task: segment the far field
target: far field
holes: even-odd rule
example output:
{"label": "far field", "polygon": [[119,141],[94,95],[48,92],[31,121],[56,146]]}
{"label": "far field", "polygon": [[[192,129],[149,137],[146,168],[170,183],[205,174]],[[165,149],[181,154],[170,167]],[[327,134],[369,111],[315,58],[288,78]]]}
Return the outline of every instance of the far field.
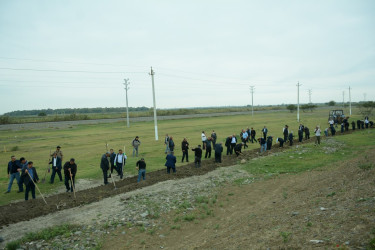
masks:
{"label": "far field", "polygon": [[[218,141],[224,142],[225,138],[234,133],[238,135],[242,128],[255,127],[258,137],[263,126],[267,126],[270,135],[280,137],[282,136],[282,129],[286,123],[296,134],[299,124],[296,120],[296,114],[284,111],[277,112],[243,116],[234,116],[158,121],[159,140],[155,142],[153,122],[146,122],[132,123],[129,129],[124,123],[115,123],[92,125],[78,125],[66,129],[52,128],[40,130],[24,131],[1,131],[0,136],[0,161],[3,167],[0,177],[0,190],[5,191],[8,183],[6,168],[12,154],[19,158],[23,156],[28,160],[33,160],[41,179],[46,171],[50,151],[54,150],[57,145],[61,145],[65,161],[72,157],[76,159],[78,170],[77,178],[92,179],[101,179],[102,175],[99,165],[101,155],[106,151],[105,145],[107,141],[110,148],[114,148],[116,152],[125,146],[128,159],[125,168],[126,175],[132,175],[136,174],[135,163],[140,157],[144,157],[147,164],[147,171],[151,171],[164,168],[165,158],[164,134],[173,136],[176,146],[175,150],[177,158],[181,159],[182,154],[180,145],[183,138],[187,138],[191,148],[201,143],[200,133],[204,130],[208,136],[214,129],[218,136]],[[328,108],[301,114],[301,123],[309,127],[313,136],[313,129],[317,124],[321,125],[322,131],[327,126]],[[0,194],[0,204],[5,204],[12,200],[23,199],[23,194],[16,194],[17,186],[15,182],[10,194]],[[138,158],[132,156],[131,142],[137,134],[142,142],[140,149],[140,154]],[[39,185],[43,192],[50,192],[64,185],[57,182],[53,185],[48,184],[49,177],[48,173],[46,183]],[[259,144],[250,144],[249,149],[258,148]],[[356,120],[362,118],[356,114],[351,117]],[[191,161],[193,161],[193,152],[189,151]],[[178,162],[177,166],[182,165]]]}

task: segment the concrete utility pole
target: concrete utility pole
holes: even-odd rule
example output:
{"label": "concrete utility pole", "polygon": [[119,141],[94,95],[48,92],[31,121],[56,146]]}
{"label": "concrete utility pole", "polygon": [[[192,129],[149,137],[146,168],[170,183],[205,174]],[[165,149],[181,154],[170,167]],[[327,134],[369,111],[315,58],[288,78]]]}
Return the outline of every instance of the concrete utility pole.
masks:
{"label": "concrete utility pole", "polygon": [[151,66],[151,72],[149,74],[151,75],[152,81],[153,98],[154,112],[154,117],[155,133],[155,140],[158,141],[158,137],[157,120],[156,105],[155,94],[154,79],[154,75],[155,73],[152,68]]}
{"label": "concrete utility pole", "polygon": [[364,94],[364,102],[366,102],[366,95],[368,94],[364,93],[363,96]]}
{"label": "concrete utility pole", "polygon": [[343,108],[345,108],[345,91],[343,91]]}
{"label": "concrete utility pole", "polygon": [[301,85],[301,83],[300,85],[298,81],[297,88],[297,121],[300,122],[299,111],[299,88]]}
{"label": "concrete utility pole", "polygon": [[352,111],[351,100],[351,88],[349,85],[349,106],[350,110],[349,111],[350,115],[352,115]]}
{"label": "concrete utility pole", "polygon": [[250,90],[252,98],[252,117],[253,115],[253,96],[254,90],[254,86],[250,86]]}
{"label": "concrete utility pole", "polygon": [[309,104],[313,103],[311,102],[311,98],[312,90],[310,89],[308,90],[309,98]]}
{"label": "concrete utility pole", "polygon": [[127,127],[131,126],[129,124],[129,117],[128,102],[128,91],[130,88],[128,85],[130,84],[129,79],[124,79],[124,83],[123,83],[125,87],[124,88],[126,91],[126,103],[127,119]]}

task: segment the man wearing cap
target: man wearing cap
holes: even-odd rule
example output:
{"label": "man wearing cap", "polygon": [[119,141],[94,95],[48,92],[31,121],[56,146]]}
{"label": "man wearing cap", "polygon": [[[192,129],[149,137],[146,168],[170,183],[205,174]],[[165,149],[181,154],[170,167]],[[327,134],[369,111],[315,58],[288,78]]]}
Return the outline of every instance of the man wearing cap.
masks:
{"label": "man wearing cap", "polygon": [[143,180],[145,180],[146,168],[146,164],[144,158],[140,158],[142,159],[138,161],[137,160],[136,167],[138,170],[138,177],[137,182],[140,182],[142,176]]}
{"label": "man wearing cap", "polygon": [[16,179],[19,186],[19,190],[18,193],[21,192],[23,192],[23,186],[21,182],[20,181],[20,172],[21,168],[19,162],[13,154],[11,157],[11,161],[9,161],[7,170],[9,181],[8,187],[6,192],[4,193],[10,193],[11,189],[14,179]]}
{"label": "man wearing cap", "polygon": [[62,147],[58,146],[56,147],[56,151],[51,154],[52,157],[55,153],[58,157],[60,157],[62,163],[63,159],[63,154],[61,150],[61,148]]}
{"label": "man wearing cap", "polygon": [[29,163],[28,161],[28,166],[27,168],[22,170],[22,174],[26,188],[25,195],[25,200],[28,200],[29,191],[31,191],[32,195],[33,200],[34,199],[36,198],[35,193],[35,183],[39,181],[38,175],[36,170],[34,166],[33,168],[33,163],[31,160]]}
{"label": "man wearing cap", "polygon": [[[69,162],[68,160],[64,165],[63,167],[64,171],[65,180],[66,192],[70,192],[69,191],[73,192],[73,186],[75,186],[75,177],[77,170],[77,166],[75,163],[75,159],[73,158],[71,158]],[[70,179],[71,180],[71,178],[73,183],[69,184]]]}
{"label": "man wearing cap", "polygon": [[102,155],[101,160],[100,167],[102,170],[103,171],[104,183],[106,186],[108,183],[108,176],[109,164],[108,157],[110,156],[110,152],[106,152],[106,153]]}

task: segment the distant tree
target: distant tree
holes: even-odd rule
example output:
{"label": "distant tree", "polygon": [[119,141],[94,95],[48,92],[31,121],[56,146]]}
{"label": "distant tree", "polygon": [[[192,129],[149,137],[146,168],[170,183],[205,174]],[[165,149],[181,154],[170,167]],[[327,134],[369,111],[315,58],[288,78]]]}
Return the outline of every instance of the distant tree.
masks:
{"label": "distant tree", "polygon": [[361,114],[366,116],[370,116],[372,114],[373,110],[375,107],[375,102],[373,101],[369,101],[365,102],[358,104],[358,107]]}
{"label": "distant tree", "polygon": [[41,112],[37,115],[41,117],[47,116],[48,115],[44,112]]}
{"label": "distant tree", "polygon": [[336,104],[336,102],[332,100],[328,102],[328,105],[331,106],[335,106]]}
{"label": "distant tree", "polygon": [[291,113],[295,111],[297,109],[296,105],[292,104],[288,105],[286,107]]}
{"label": "distant tree", "polygon": [[313,111],[317,106],[318,105],[310,104],[305,104],[301,106],[301,110],[302,108],[303,112],[308,112],[306,111],[310,110],[310,112],[314,112]]}

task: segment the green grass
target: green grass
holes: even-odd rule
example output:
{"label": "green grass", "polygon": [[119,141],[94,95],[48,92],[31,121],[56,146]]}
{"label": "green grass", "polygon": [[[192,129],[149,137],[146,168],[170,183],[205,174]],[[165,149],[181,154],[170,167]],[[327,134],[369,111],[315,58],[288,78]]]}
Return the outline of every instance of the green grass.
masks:
{"label": "green grass", "polygon": [[[201,131],[204,130],[209,136],[214,128],[217,134],[219,142],[224,142],[226,137],[234,133],[239,134],[242,128],[254,127],[258,135],[265,124],[269,130],[269,135],[282,136],[282,129],[286,123],[296,133],[299,124],[296,120],[296,113],[290,113],[283,110],[271,113],[263,113],[252,115],[242,115],[219,117],[158,121],[159,141],[154,140],[154,122],[145,122],[131,123],[129,129],[124,122],[92,125],[80,125],[59,129],[52,127],[44,129],[11,131],[0,131],[0,162],[4,169],[0,173],[0,205],[6,204],[13,200],[24,199],[24,193],[16,194],[17,186],[14,181],[11,194],[3,194],[8,184],[8,180],[5,169],[10,158],[14,154],[17,158],[24,157],[28,160],[32,160],[41,180],[44,177],[48,166],[49,154],[58,145],[62,146],[62,150],[64,154],[64,162],[73,156],[78,166],[77,178],[102,180],[102,172],[99,166],[101,156],[106,150],[106,141],[116,152],[125,146],[128,157],[127,163],[124,169],[127,175],[136,175],[135,163],[140,157],[144,157],[147,164],[147,172],[165,168],[164,139],[165,134],[173,135],[176,146],[175,153],[179,161],[182,156],[180,145],[183,138],[187,137],[191,147],[201,144]],[[257,173],[269,171],[274,172],[289,172],[298,171],[297,168],[279,168],[279,160],[289,160],[280,154],[280,157],[268,157],[264,160],[252,161],[249,164],[258,166],[250,170]],[[323,130],[327,123],[328,113],[328,109],[319,109],[312,113],[301,113],[301,122],[312,130],[315,125],[321,123]],[[37,184],[43,193],[49,193],[64,185],[57,182],[52,185],[48,184],[50,173],[46,177],[46,183]],[[141,144],[138,158],[131,156],[131,142],[137,134],[140,138]],[[373,140],[363,140],[364,136],[368,137],[368,131],[361,131],[355,134],[360,138],[353,137],[353,143],[360,142],[371,146]],[[312,157],[307,158],[316,161],[309,164],[315,164],[320,161],[318,153],[312,153]],[[303,160],[304,165],[299,167],[299,172],[308,169],[309,162]],[[295,157],[290,163],[297,164],[303,161]],[[259,148],[259,144],[250,144],[248,149]],[[17,151],[10,152],[13,147],[17,147]],[[334,160],[339,158],[332,157],[326,160]],[[345,140],[344,137],[338,137],[337,140]],[[343,153],[350,153],[348,147]],[[361,117],[353,115],[353,120]],[[177,168],[182,165],[187,163],[178,163]],[[193,157],[192,150],[189,157]]]}
{"label": "green grass", "polygon": [[40,240],[48,240],[53,238],[57,236],[62,236],[69,237],[71,234],[73,232],[79,227],[75,225],[63,224],[65,225],[61,225],[44,229],[38,232],[33,232],[27,233],[24,237],[19,240],[14,241],[7,243],[6,248],[7,249],[17,249],[22,243]]}

